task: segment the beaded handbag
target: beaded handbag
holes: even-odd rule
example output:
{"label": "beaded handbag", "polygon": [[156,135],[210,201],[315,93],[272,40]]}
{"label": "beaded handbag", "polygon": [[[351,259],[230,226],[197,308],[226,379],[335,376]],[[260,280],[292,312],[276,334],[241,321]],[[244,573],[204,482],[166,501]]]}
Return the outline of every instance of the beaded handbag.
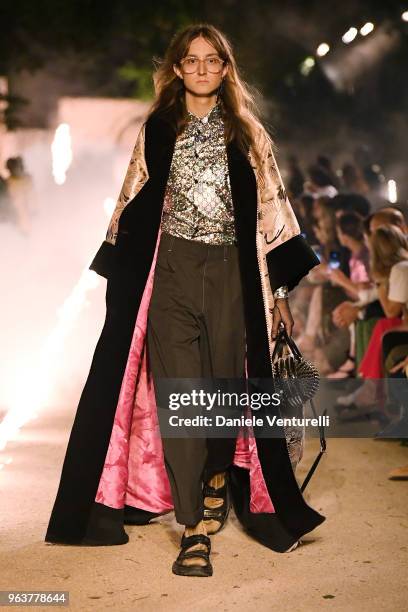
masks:
{"label": "beaded handbag", "polygon": [[304,403],[313,398],[319,387],[319,372],[313,363],[304,359],[299,350],[292,337],[289,337],[285,329],[283,327],[278,334],[273,352],[272,359],[273,377],[279,380],[287,402],[293,408],[297,408],[301,409]]}
{"label": "beaded handbag", "polygon": [[[284,405],[295,411],[298,416],[303,416],[303,405],[309,400],[314,418],[318,419],[313,399],[319,387],[319,372],[313,363],[304,359],[293,338],[287,334],[286,330],[283,326],[278,333],[272,357],[272,371],[277,389],[282,393]],[[323,454],[326,450],[326,443],[324,431],[324,425],[319,424],[320,450],[301,487],[301,491],[304,491],[314,472]],[[327,415],[325,409],[323,416]]]}

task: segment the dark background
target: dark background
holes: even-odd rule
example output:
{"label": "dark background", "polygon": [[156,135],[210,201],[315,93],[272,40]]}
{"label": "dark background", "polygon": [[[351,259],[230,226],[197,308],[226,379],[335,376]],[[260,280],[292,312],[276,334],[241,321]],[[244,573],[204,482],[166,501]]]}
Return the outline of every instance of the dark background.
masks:
{"label": "dark background", "polygon": [[[161,56],[176,30],[192,22],[206,21],[221,28],[232,42],[244,79],[262,93],[261,108],[273,134],[279,143],[288,143],[306,155],[310,147],[319,147],[331,155],[339,154],[350,143],[350,152],[355,146],[366,144],[372,149],[379,164],[392,167],[406,157],[408,90],[408,23],[400,19],[407,3],[391,1],[372,1],[344,0],[340,2],[302,1],[173,0],[140,3],[134,0],[39,0],[0,0],[0,74],[9,78],[9,107],[6,114],[7,127],[47,127],[56,101],[60,95],[152,98],[153,93],[152,80],[153,58]],[[375,31],[363,39],[360,35],[348,46],[340,38],[351,25],[359,28],[368,20],[376,25]],[[306,56],[315,56],[316,64],[307,76],[301,73],[300,67]],[[332,49],[325,58],[316,58],[316,49],[321,42],[327,42]],[[358,52],[358,45],[367,44],[371,36],[372,51],[368,47],[369,62],[363,61]],[[338,82],[330,78],[325,68],[334,60],[339,77]],[[380,29],[388,42],[380,49],[374,38]]]}

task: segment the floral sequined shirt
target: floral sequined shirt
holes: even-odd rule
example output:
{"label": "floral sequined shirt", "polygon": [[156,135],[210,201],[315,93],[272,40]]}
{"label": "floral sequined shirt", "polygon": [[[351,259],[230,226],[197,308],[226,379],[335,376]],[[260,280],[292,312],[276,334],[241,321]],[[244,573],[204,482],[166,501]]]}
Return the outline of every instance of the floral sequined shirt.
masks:
{"label": "floral sequined shirt", "polygon": [[163,209],[162,230],[173,235],[210,244],[233,244],[235,240],[235,230],[233,208],[224,135],[224,124],[218,102],[205,116],[200,118],[188,111],[188,121],[183,133],[177,137],[164,199]]}

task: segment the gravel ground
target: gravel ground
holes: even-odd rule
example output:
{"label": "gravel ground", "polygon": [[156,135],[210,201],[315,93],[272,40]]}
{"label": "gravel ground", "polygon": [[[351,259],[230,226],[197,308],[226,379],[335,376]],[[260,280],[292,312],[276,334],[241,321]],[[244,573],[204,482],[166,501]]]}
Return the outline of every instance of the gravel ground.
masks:
{"label": "gravel ground", "polygon": [[[178,577],[171,574],[171,564],[177,554],[181,529],[170,514],[159,523],[143,527],[127,527],[130,537],[128,545],[111,547],[74,547],[45,544],[43,540],[60,473],[65,448],[73,416],[71,410],[59,410],[51,414],[49,410],[23,429],[18,439],[7,447],[0,459],[12,459],[0,472],[2,505],[0,557],[0,589],[5,590],[62,590],[70,592],[70,609],[83,611],[107,609],[153,611],[215,610],[219,611],[302,610],[406,610],[406,569],[408,565],[408,482],[391,482],[386,477],[391,468],[407,463],[408,451],[396,442],[381,442],[368,439],[329,439],[329,448],[308,488],[307,500],[328,518],[323,525],[307,537],[301,547],[289,554],[277,554],[255,542],[244,533],[233,514],[224,530],[212,538],[214,575],[206,579]],[[317,451],[318,440],[308,441],[304,462],[299,471],[300,479]]]}

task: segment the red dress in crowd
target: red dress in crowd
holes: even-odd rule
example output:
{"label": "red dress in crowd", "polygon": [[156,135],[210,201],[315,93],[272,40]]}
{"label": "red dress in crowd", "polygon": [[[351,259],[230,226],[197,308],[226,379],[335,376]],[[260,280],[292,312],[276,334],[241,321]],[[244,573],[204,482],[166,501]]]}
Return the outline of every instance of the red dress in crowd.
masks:
{"label": "red dress in crowd", "polygon": [[378,320],[374,328],[366,351],[358,369],[363,378],[370,378],[375,379],[382,378],[384,374],[383,370],[382,355],[382,336],[388,331],[402,324],[402,319],[399,317],[391,317]]}

